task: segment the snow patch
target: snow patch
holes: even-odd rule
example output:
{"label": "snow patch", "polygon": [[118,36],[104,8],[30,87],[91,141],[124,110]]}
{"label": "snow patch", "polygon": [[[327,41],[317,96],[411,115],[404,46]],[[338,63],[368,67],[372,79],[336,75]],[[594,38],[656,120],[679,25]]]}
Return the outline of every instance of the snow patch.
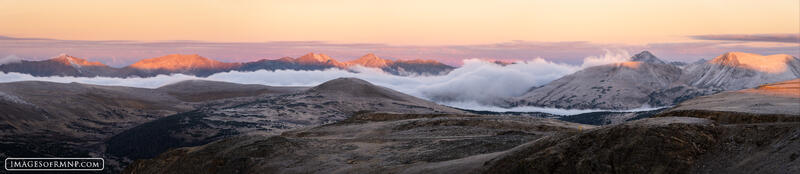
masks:
{"label": "snow patch", "polygon": [[630,61],[631,56],[630,55],[627,51],[623,50],[619,50],[613,51],[606,49],[605,54],[599,57],[593,56],[591,56],[584,58],[583,63],[580,68],[585,68],[593,66],[603,65]]}

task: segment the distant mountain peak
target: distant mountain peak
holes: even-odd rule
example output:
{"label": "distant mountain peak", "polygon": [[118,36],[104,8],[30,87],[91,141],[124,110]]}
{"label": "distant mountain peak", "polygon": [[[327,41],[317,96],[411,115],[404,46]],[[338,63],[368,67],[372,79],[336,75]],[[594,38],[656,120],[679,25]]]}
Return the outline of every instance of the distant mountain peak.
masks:
{"label": "distant mountain peak", "polygon": [[380,68],[385,67],[393,63],[393,61],[385,59],[383,59],[377,56],[372,53],[368,53],[358,59],[348,62],[349,64],[360,65],[367,67],[375,67]]}
{"label": "distant mountain peak", "polygon": [[751,69],[763,72],[774,73],[780,73],[786,71],[788,62],[796,59],[789,55],[783,54],[778,54],[765,56],[757,54],[740,52],[728,52],[709,61],[709,63],[722,65],[724,66],[739,67]]}
{"label": "distant mountain peak", "polygon": [[666,63],[655,56],[650,52],[646,50],[645,50],[631,57],[631,61],[635,61],[640,62],[658,64],[664,64]]}
{"label": "distant mountain peak", "polygon": [[294,61],[295,59],[291,57],[283,57],[275,60],[281,61],[288,62]]}
{"label": "distant mountain peak", "polygon": [[334,59],[327,55],[323,54],[319,54],[311,52],[298,58],[294,59],[295,62],[303,64],[325,64],[337,67],[344,67],[346,66],[342,63]]}
{"label": "distant mountain peak", "polygon": [[226,63],[203,57],[196,54],[172,54],[168,55],[154,58],[144,59],[137,62],[129,66],[138,69],[146,69],[150,70],[154,69],[175,70],[197,69],[200,68],[206,69],[215,68],[227,68],[231,67],[235,65],[235,63]]}
{"label": "distant mountain peak", "polygon": [[69,66],[72,66],[76,68],[80,68],[84,66],[106,66],[105,64],[98,62],[91,62],[85,59],[74,57],[64,53],[60,54],[59,55],[59,56],[51,58],[50,60],[53,61]]}
{"label": "distant mountain peak", "polygon": [[301,61],[308,61],[323,62],[327,62],[333,59],[327,55],[323,54],[319,54],[311,52],[310,52],[296,59],[298,60]]}

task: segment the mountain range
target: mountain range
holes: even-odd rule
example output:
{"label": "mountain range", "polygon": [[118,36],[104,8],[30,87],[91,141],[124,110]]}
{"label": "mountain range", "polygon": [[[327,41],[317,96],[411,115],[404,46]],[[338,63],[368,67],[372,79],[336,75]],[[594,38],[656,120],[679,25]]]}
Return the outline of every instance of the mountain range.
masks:
{"label": "mountain range", "polygon": [[390,74],[407,76],[414,75],[444,75],[455,68],[433,60],[400,60],[394,61],[381,58],[371,53],[363,56],[358,59],[346,62],[340,62],[324,54],[309,53],[297,58],[286,57],[272,60],[266,59],[251,62],[237,63],[227,63],[203,57],[195,54],[191,55],[174,54],[153,58],[143,59],[131,65],[120,68],[111,67],[98,62],[91,62],[85,59],[63,54],[48,60],[36,61],[24,61],[0,64],[0,72],[14,72],[28,74],[35,76],[64,76],[87,77],[150,77],[158,75],[182,74],[206,77],[216,73],[233,71],[282,70],[322,70],[335,68],[348,70],[356,66],[360,66],[380,69]]}
{"label": "mountain range", "polygon": [[573,109],[630,109],[651,107],[670,106],[695,97],[712,94],[728,90],[736,90],[755,87],[759,85],[800,78],[800,59],[783,54],[764,56],[755,54],[736,52],[726,53],[709,61],[700,61],[682,66],[670,63],[666,63],[646,50],[631,57],[630,61],[590,67],[560,78],[542,86],[534,87],[529,91],[521,96],[508,99],[504,105],[508,107],[525,106],[534,106]]}
{"label": "mountain range", "polygon": [[[534,113],[521,116],[513,114],[496,115],[486,112],[463,110],[442,105],[354,78],[338,78],[315,86],[283,87],[198,80],[183,81],[151,89],[130,87],[32,81],[0,83],[0,157],[99,157],[104,158],[106,173],[450,173],[775,173],[800,173],[800,94],[800,82],[797,58],[785,55],[764,56],[737,52],[726,53],[709,61],[700,61],[685,65],[665,62],[647,51],[632,56],[630,61],[586,68],[541,86],[531,88],[525,95],[507,100],[509,106],[539,106],[565,108],[616,109],[663,106],[668,108],[643,112],[595,113],[567,116]],[[45,61],[24,61],[5,68],[24,68],[39,67],[36,72],[78,76],[105,72],[152,75],[165,73],[212,74],[222,69],[234,70],[244,67],[337,68],[360,66],[377,68],[402,67],[406,61],[389,61],[370,54],[351,62],[340,62],[322,54],[308,54],[301,57],[257,61],[265,64],[219,62],[193,55],[173,55],[143,60],[128,67],[116,68],[66,55]]]}

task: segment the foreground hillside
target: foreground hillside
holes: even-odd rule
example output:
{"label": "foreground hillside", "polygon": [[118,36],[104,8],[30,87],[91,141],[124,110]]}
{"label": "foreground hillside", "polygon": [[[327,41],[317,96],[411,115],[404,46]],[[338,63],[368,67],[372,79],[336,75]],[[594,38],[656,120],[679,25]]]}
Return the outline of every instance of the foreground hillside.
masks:
{"label": "foreground hillside", "polygon": [[224,138],[242,134],[275,135],[287,130],[336,122],[358,113],[379,111],[415,114],[426,114],[441,113],[460,114],[465,112],[417,98],[386,88],[373,85],[360,79],[342,78],[329,81],[314,87],[277,87],[208,81],[192,80],[166,85],[155,89],[90,85],[74,83],[26,82],[0,83],[0,115],[2,130],[0,134],[4,141],[0,142],[0,157],[17,157],[92,156],[105,158],[108,171],[116,172],[133,160],[145,157],[150,158],[171,148],[200,145]]}
{"label": "foreground hillside", "polygon": [[[785,99],[775,98],[770,94],[787,92],[795,94],[794,80],[763,86],[759,88],[739,91],[735,94],[749,95],[755,93],[750,99],[765,103],[775,104],[773,111],[757,109],[731,110],[714,103],[707,105],[714,110],[728,113],[729,117],[746,118],[733,122],[723,117],[715,117],[698,113],[679,112],[682,105],[655,117],[600,127],[563,122],[549,119],[446,114],[392,114],[378,113],[357,115],[337,123],[285,132],[274,136],[239,136],[225,139],[201,146],[175,149],[148,160],[140,160],[126,168],[125,173],[262,173],[266,171],[275,173],[656,173],[800,173],[800,121],[795,119],[758,119],[763,116],[778,115],[785,117],[798,118],[800,114],[791,104],[783,105]],[[723,93],[687,101],[730,98],[730,94]]]}
{"label": "foreground hillside", "polygon": [[486,159],[490,159],[507,150],[529,141],[552,135],[575,133],[590,126],[552,120],[521,117],[502,117],[467,115],[435,114],[398,114],[374,113],[357,115],[335,124],[286,132],[278,136],[242,136],[223,140],[201,146],[172,150],[161,155],[157,159],[139,161],[129,166],[125,173],[261,173],[267,171],[271,173],[380,173],[411,172],[436,173],[478,170]]}
{"label": "foreground hillside", "polygon": [[760,124],[723,124],[703,118],[683,117],[662,117],[639,120],[613,126],[594,128],[590,126],[566,123],[547,119],[522,119],[510,117],[495,117],[444,115],[404,115],[372,114],[368,121],[345,121],[341,123],[283,133],[279,136],[239,136],[196,147],[175,149],[162,154],[155,159],[138,161],[128,167],[124,173],[260,173],[267,171],[274,173],[386,173],[630,173],[794,173],[800,171],[797,151],[800,147],[800,122]]}
{"label": "foreground hillside", "polygon": [[259,85],[243,85],[231,83],[206,81],[189,81],[172,84],[156,89],[91,85],[75,83],[60,83],[29,81],[22,82],[0,83],[0,134],[0,157],[49,157],[70,156],[79,157],[94,156],[106,158],[107,164],[114,166],[118,164],[114,157],[105,156],[103,142],[110,137],[140,124],[174,114],[188,111],[201,107],[214,100],[257,95],[271,95],[295,92],[305,88],[287,87],[274,87]]}

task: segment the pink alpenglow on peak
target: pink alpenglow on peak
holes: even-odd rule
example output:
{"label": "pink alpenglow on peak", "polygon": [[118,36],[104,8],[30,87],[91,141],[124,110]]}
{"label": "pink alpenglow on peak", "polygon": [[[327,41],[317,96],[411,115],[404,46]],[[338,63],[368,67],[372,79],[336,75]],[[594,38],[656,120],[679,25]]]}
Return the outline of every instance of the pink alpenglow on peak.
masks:
{"label": "pink alpenglow on peak", "polygon": [[348,62],[349,65],[360,65],[366,67],[381,68],[386,67],[392,64],[394,62],[392,61],[387,59],[383,59],[377,56],[372,53],[370,53],[363,56],[358,59],[354,60]]}
{"label": "pink alpenglow on peak", "polygon": [[196,54],[189,55],[177,54],[172,54],[160,57],[145,59],[139,61],[129,66],[129,67],[137,69],[153,70],[157,69],[168,70],[176,70],[199,69],[222,69],[234,67],[240,64],[238,63],[227,63],[221,62],[203,57]]}
{"label": "pink alpenglow on peak", "polygon": [[787,70],[787,63],[793,59],[795,59],[794,57],[786,54],[778,54],[765,56],[757,54],[750,53],[736,52],[728,52],[711,60],[710,63],[723,65],[726,66],[738,67],[750,69],[768,73],[776,74],[784,72]]}

